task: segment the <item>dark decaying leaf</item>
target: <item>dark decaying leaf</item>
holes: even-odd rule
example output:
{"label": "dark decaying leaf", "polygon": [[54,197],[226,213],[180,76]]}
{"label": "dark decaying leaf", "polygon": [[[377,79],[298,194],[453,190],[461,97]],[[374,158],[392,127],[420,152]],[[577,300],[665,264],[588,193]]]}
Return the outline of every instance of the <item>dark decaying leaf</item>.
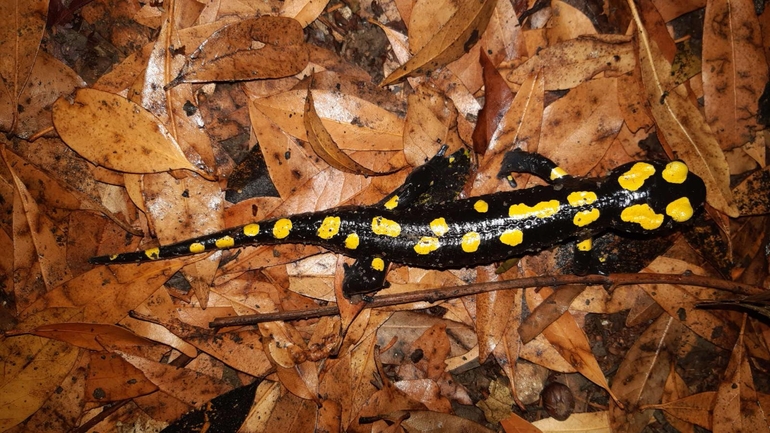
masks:
{"label": "dark decaying leaf", "polygon": [[168,426],[161,432],[170,433],[206,432],[211,433],[233,433],[237,432],[247,416],[253,403],[257,388],[262,380],[256,380],[251,384],[237,388],[213,399],[203,407],[190,412]]}
{"label": "dark decaying leaf", "polygon": [[238,165],[228,178],[226,196],[226,200],[232,203],[236,203],[249,198],[269,196],[270,197],[278,197],[279,195],[269,175],[260,146],[255,145]]}

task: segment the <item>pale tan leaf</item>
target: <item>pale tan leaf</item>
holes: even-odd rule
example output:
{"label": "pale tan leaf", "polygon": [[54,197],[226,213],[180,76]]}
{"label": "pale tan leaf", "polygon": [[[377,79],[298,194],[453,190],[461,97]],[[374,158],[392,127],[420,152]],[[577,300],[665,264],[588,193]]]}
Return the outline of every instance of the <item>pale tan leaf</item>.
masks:
{"label": "pale tan leaf", "polygon": [[385,78],[381,84],[383,86],[396,82],[407,76],[419,75],[447,64],[452,61],[457,59],[470,49],[481,37],[490,19],[496,3],[496,0],[464,0],[457,11],[447,23],[436,32],[434,37],[409,60],[402,66]]}
{"label": "pale tan leaf", "polygon": [[582,35],[596,34],[596,30],[590,19],[582,12],[568,2],[556,0],[551,3],[552,15],[547,28],[546,33],[548,41],[551,46],[561,41],[571,40]]}
{"label": "pale tan leaf", "polygon": [[750,0],[709,0],[706,6],[703,30],[703,85],[706,119],[719,141],[721,148],[726,150],[741,146],[754,140],[755,131],[761,128],[757,122],[758,104],[768,78],[768,68],[762,42],[762,34],[755,10],[754,2]]}
{"label": "pale tan leaf", "polygon": [[177,143],[163,125],[149,112],[125,98],[110,93],[89,89],[82,89],[77,91],[72,102],[62,97],[54,104],[53,111],[54,125],[64,142],[82,156],[95,164],[115,170],[131,173],[151,173],[162,172],[174,169],[187,169],[206,176],[188,161]]}
{"label": "pale tan leaf", "polygon": [[547,418],[531,423],[543,433],[557,433],[561,432],[584,433],[609,433],[616,430],[611,430],[609,419],[609,414],[606,410],[600,412],[578,413],[572,414],[566,421],[558,421],[552,418]]}
{"label": "pale tan leaf", "polygon": [[190,57],[189,62],[180,74],[167,86],[173,86],[182,82],[236,81],[285,77],[300,73],[308,63],[308,55],[301,24],[292,18],[265,16],[243,20],[220,29],[205,41],[201,45]]}
{"label": "pale tan leaf", "polygon": [[707,188],[707,201],[712,206],[732,217],[738,216],[738,212],[732,202],[732,195],[729,189],[729,169],[719,145],[709,127],[698,110],[687,98],[687,90],[682,86],[671,89],[671,65],[664,57],[655,43],[649,38],[633,2],[629,1],[636,23],[637,37],[639,48],[639,58],[642,76],[652,113],[660,132],[670,147],[675,151],[677,156],[685,161],[693,172],[703,179]]}
{"label": "pale tan leaf", "polygon": [[295,396],[290,393],[286,393],[278,399],[266,423],[264,432],[309,432],[315,430],[318,408],[316,403],[310,400],[305,400]]}
{"label": "pale tan leaf", "polygon": [[299,397],[308,400],[316,400],[318,395],[318,366],[313,362],[306,361],[287,368],[277,365],[276,372],[279,380],[290,392]]}
{"label": "pale tan leaf", "polygon": [[427,159],[433,157],[440,146],[439,143],[449,146],[448,154],[460,148],[463,144],[458,134],[457,127],[457,120],[458,114],[453,102],[440,92],[427,86],[419,86],[408,98],[408,105],[403,138],[406,159],[412,165],[420,165]]}
{"label": "pale tan leaf", "polygon": [[280,382],[264,381],[258,386],[251,410],[241,427],[241,431],[253,432],[260,431],[265,431],[267,422],[280,396],[281,390]]}
{"label": "pale tan leaf", "polygon": [[298,21],[303,28],[318,18],[318,16],[324,11],[330,0],[289,0],[282,3],[282,6],[279,15],[285,17],[289,17]]}
{"label": "pale tan leaf", "polygon": [[713,431],[718,433],[725,432],[743,431],[759,433],[770,432],[769,419],[759,402],[749,363],[749,357],[744,348],[744,333],[747,317],[744,313],[742,326],[728,365],[725,371],[725,376],[718,389],[713,412]]}

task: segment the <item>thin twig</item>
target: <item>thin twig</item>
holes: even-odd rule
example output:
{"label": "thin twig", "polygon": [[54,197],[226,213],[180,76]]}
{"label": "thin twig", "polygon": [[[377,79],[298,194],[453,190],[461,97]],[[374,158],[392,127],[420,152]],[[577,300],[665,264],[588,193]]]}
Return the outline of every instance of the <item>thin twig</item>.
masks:
{"label": "thin twig", "polygon": [[[555,287],[569,285],[603,285],[607,287],[636,284],[677,284],[712,288],[741,295],[751,295],[764,291],[759,287],[716,278],[685,274],[665,274],[640,273],[634,274],[590,275],[584,276],[566,275],[533,277],[497,282],[491,282],[449,287],[389,295],[376,296],[373,301],[366,304],[365,308],[376,308],[418,302],[432,302],[493,291],[549,286]],[[340,314],[337,306],[330,306],[311,309],[220,318],[214,319],[208,326],[212,328],[253,325],[265,322],[299,320]]]}

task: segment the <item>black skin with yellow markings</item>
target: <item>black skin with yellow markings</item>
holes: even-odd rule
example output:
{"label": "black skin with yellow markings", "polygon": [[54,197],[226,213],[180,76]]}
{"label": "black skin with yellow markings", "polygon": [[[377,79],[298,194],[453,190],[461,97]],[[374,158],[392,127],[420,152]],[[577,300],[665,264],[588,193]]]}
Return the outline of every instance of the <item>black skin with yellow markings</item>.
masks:
{"label": "black skin with yellow markings", "polygon": [[[462,190],[469,163],[469,153],[461,151],[445,157],[443,148],[438,155],[412,173],[403,186],[374,206],[343,207],[258,222],[258,234],[254,225],[235,228],[152,250],[92,258],[91,263],[128,263],[175,257],[206,251],[252,245],[295,243],[316,245],[358,259],[347,269],[342,291],[348,296],[371,292],[382,288],[389,262],[425,268],[456,268],[488,264],[549,247],[572,239],[589,240],[593,235],[608,230],[632,233],[657,233],[689,220],[705,201],[705,187],[701,179],[688,171],[682,162],[636,162],[623,165],[601,178],[573,178],[562,171],[551,161],[539,155],[515,151],[506,156],[500,175],[504,176],[513,171],[527,171],[545,179],[552,184],[458,200],[452,199]],[[583,252],[590,250],[590,244],[583,244]]]}

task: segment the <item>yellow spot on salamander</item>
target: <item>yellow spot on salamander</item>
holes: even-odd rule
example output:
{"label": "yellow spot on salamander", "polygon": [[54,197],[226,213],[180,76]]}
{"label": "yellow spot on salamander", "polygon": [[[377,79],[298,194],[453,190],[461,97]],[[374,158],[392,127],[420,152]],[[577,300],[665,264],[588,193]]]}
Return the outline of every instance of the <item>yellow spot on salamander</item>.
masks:
{"label": "yellow spot on salamander", "polygon": [[487,212],[489,207],[487,202],[483,200],[479,200],[474,203],[474,208],[477,212],[481,213],[485,213]]}
{"label": "yellow spot on salamander", "polygon": [[674,221],[679,222],[684,222],[690,219],[693,215],[694,211],[690,202],[687,197],[682,197],[678,199],[673,201],[667,205],[666,210],[666,214],[670,216]]}
{"label": "yellow spot on salamander", "polygon": [[514,219],[525,219],[530,217],[547,218],[555,214],[559,211],[559,202],[556,200],[551,200],[549,201],[541,202],[531,207],[524,204],[511,205],[509,209],[509,216]]}
{"label": "yellow spot on salamander", "polygon": [[346,238],[344,242],[347,249],[356,249],[359,245],[359,236],[355,233],[350,233]]}
{"label": "yellow spot on salamander", "polygon": [[286,238],[289,234],[292,228],[292,221],[288,219],[284,218],[276,221],[272,230],[274,238],[279,239]]}
{"label": "yellow spot on salamander", "polygon": [[444,218],[438,218],[431,221],[430,226],[431,229],[436,236],[442,236],[448,232],[449,228]]}
{"label": "yellow spot on salamander", "polygon": [[399,202],[399,195],[395,195],[387,201],[384,205],[385,209],[391,210],[397,207]]}
{"label": "yellow spot on salamander", "polygon": [[500,236],[500,240],[503,244],[511,246],[516,246],[522,243],[523,239],[523,232],[519,229],[505,230]]}
{"label": "yellow spot on salamander", "polygon": [[469,232],[462,236],[461,246],[464,252],[471,253],[477,251],[480,244],[481,239],[479,233],[475,232]]}
{"label": "yellow spot on salamander", "polygon": [[336,216],[326,216],[317,231],[318,238],[326,239],[330,239],[338,234],[341,222],[340,218]]}
{"label": "yellow spot on salamander", "polygon": [[396,222],[379,216],[373,218],[372,223],[372,230],[375,234],[387,236],[392,237],[397,237],[401,234],[401,229],[400,225]]}
{"label": "yellow spot on salamander", "polygon": [[621,213],[621,220],[631,223],[636,223],[646,230],[653,230],[659,228],[664,220],[664,216],[660,214],[656,214],[654,210],[647,204],[638,204],[625,208]]}
{"label": "yellow spot on salamander", "polygon": [[119,254],[114,254],[109,256],[109,260],[112,260],[110,261],[117,259],[119,256]]}
{"label": "yellow spot on salamander", "polygon": [[374,258],[371,263],[371,267],[375,270],[380,272],[384,271],[385,265],[383,259],[379,258]]}
{"label": "yellow spot on salamander", "polygon": [[589,205],[597,201],[597,197],[596,193],[588,191],[577,191],[569,194],[567,198],[570,205],[574,207],[577,207],[585,205]]}
{"label": "yellow spot on salamander", "polygon": [[573,219],[574,226],[582,227],[592,223],[598,219],[600,215],[599,209],[593,208],[591,210],[577,212]]}
{"label": "yellow spot on salamander", "polygon": [[159,248],[155,247],[157,248],[154,248],[148,249],[144,251],[145,256],[149,258],[151,260],[155,260],[159,259]]}
{"label": "yellow spot on salamander", "polygon": [[197,242],[193,242],[195,243],[190,244],[189,249],[190,252],[194,254],[201,253],[205,251],[205,246],[201,243]]}
{"label": "yellow spot on salamander", "polygon": [[630,191],[636,191],[642,186],[647,179],[655,173],[655,167],[648,163],[638,162],[631,167],[628,171],[620,176],[618,180],[621,187]]}
{"label": "yellow spot on salamander", "polygon": [[234,246],[234,240],[232,237],[228,236],[223,236],[223,237],[216,240],[215,242],[215,246],[219,249],[225,249],[230,248]]}
{"label": "yellow spot on salamander", "polygon": [[253,223],[252,224],[248,224],[243,227],[243,231],[244,235],[251,237],[256,236],[259,232],[260,228],[259,224]]}
{"label": "yellow spot on salamander", "polygon": [[425,255],[439,248],[440,244],[438,238],[432,237],[422,237],[418,243],[414,247],[414,249],[418,254]]}
{"label": "yellow spot on salamander", "polygon": [[689,171],[687,166],[683,162],[679,161],[674,161],[669,163],[668,163],[662,173],[662,176],[667,182],[672,183],[679,184],[683,183],[686,179]]}
{"label": "yellow spot on salamander", "polygon": [[560,167],[556,167],[551,170],[550,176],[550,180],[555,180],[565,176],[567,176],[567,172],[563,169]]}
{"label": "yellow spot on salamander", "polygon": [[592,247],[592,239],[588,239],[584,240],[577,243],[577,249],[580,251],[591,251]]}

